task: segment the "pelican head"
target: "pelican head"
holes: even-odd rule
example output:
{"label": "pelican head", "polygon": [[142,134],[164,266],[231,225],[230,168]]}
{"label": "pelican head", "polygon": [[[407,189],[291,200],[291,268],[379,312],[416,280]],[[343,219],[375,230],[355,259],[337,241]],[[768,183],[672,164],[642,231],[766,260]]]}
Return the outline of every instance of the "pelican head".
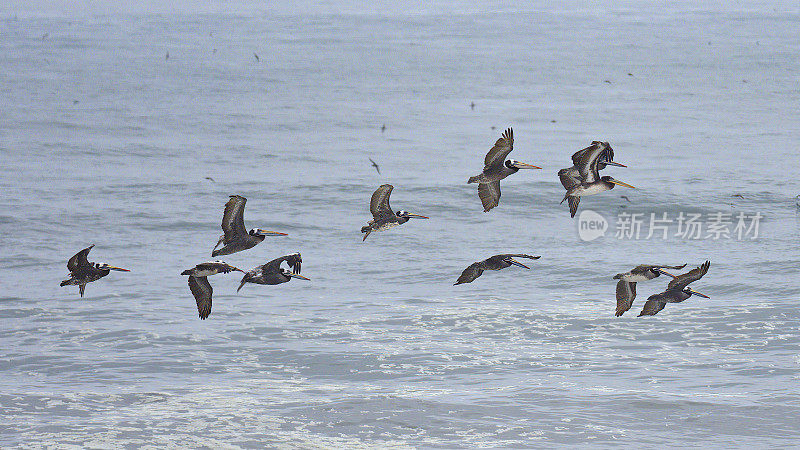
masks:
{"label": "pelican head", "polygon": [[614,185],[618,185],[634,189],[636,189],[635,187],[628,184],[615,179],[613,177],[609,176],[604,176],[600,178],[602,179],[601,180],[607,183],[611,183],[612,185],[613,186],[609,187],[613,189]]}
{"label": "pelican head", "polygon": [[517,261],[510,257],[504,259],[507,263],[520,267],[528,269],[530,269],[531,268]]}
{"label": "pelican head", "polygon": [[114,266],[104,263],[95,263],[95,267],[98,269],[103,270],[111,270],[128,272],[131,270]]}
{"label": "pelican head", "polygon": [[299,274],[294,273],[291,271],[285,269],[281,269],[281,273],[288,278],[296,278],[308,281],[310,281],[310,279],[306,277]]}
{"label": "pelican head", "polygon": [[429,219],[429,217],[424,216],[407,212],[408,211],[401,210],[396,212],[397,217],[408,218],[409,218]]}
{"label": "pelican head", "polygon": [[683,292],[690,295],[697,295],[704,298],[709,299],[710,297],[706,295],[693,290],[689,287],[688,287],[684,289]]}
{"label": "pelican head", "polygon": [[250,236],[287,236],[288,234],[286,233],[271,231],[266,230],[258,228],[254,228],[249,231]]}
{"label": "pelican head", "polygon": [[511,159],[512,160],[507,160],[505,163],[506,167],[510,168],[519,169],[542,169],[541,167],[535,166],[530,164],[524,163]]}

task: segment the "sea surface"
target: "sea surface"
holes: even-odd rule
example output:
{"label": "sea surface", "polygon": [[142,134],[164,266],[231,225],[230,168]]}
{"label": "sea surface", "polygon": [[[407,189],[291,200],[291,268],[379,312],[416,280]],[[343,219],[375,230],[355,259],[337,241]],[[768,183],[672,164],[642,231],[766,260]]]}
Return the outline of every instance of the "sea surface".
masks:
{"label": "sea surface", "polygon": [[[366,11],[330,1],[319,6],[239,5],[239,10],[123,11],[0,10],[0,369],[0,446],[372,448],[453,447],[791,447],[800,445],[800,221],[797,208],[800,128],[800,12],[795,2],[786,5],[628,2],[589,7],[568,1],[552,10],[541,2],[514,9],[498,4],[402,6],[387,2]],[[219,236],[223,206],[232,193],[247,196],[245,225],[289,233],[223,259],[246,270],[291,252],[302,252],[304,280],[273,286],[246,285],[237,295],[238,275],[215,275],[212,316],[202,322],[181,271],[207,260]],[[605,236],[584,242],[568,211],[556,173],[593,140],[609,141],[623,167],[604,171],[634,186],[583,199],[580,211],[594,211],[608,222]],[[632,311],[616,318],[614,274],[648,263],[699,265],[707,259],[712,268],[693,288],[710,296],[669,305],[655,317],[636,318],[647,296],[665,289],[664,277],[641,284]],[[507,126],[515,131],[513,158],[545,169],[521,171],[503,181],[500,206],[486,214],[468,177],[481,171],[485,154]],[[393,183],[392,207],[430,216],[360,240],[371,193],[383,183]],[[75,286],[61,287],[68,257],[93,243],[90,259],[131,269],[89,284],[82,299]],[[465,266],[499,252],[542,255],[525,268],[488,272],[471,284],[452,286]],[[700,235],[680,234],[679,215],[700,215]],[[674,221],[666,232],[647,236],[651,217]],[[631,217],[644,220],[638,240],[623,228]],[[730,235],[708,233],[716,216]]]}

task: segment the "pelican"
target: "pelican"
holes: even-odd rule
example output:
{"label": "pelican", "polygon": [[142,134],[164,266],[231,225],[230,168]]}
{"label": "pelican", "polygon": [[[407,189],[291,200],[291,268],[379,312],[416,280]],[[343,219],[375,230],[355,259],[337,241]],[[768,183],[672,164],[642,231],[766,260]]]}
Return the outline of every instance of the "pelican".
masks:
{"label": "pelican", "polygon": [[512,159],[504,160],[513,149],[513,128],[508,128],[496,142],[486,155],[484,162],[485,166],[481,174],[468,178],[468,184],[474,183],[478,183],[478,193],[485,212],[489,211],[498,205],[501,196],[500,183],[499,181],[516,172],[520,169],[542,169],[540,167],[520,162]]}
{"label": "pelican", "polygon": [[628,167],[624,165],[613,161],[614,151],[608,142],[596,141],[592,141],[590,146],[577,152],[572,155],[573,166],[567,168],[561,169],[558,173],[561,182],[565,189],[568,190],[581,183],[583,177],[578,168],[581,158],[589,151],[602,146],[599,157],[598,166],[598,171],[603,169],[608,165],[612,165],[620,167]]}
{"label": "pelican", "polygon": [[662,274],[675,278],[675,276],[663,270],[664,268],[679,270],[686,266],[686,264],[678,266],[656,265],[640,265],[628,272],[615,275],[613,279],[621,280],[617,283],[616,290],[617,307],[615,315],[620,316],[631,308],[633,301],[636,296],[636,286],[637,282],[644,282],[658,277]]}
{"label": "pelican", "polygon": [[[244,275],[238,288],[237,293],[247,282],[265,285],[274,285],[284,283],[289,281],[293,278],[297,278],[310,281],[307,277],[300,275],[302,259],[300,253],[295,253],[277,258],[265,264],[259,266],[251,270]],[[292,270],[290,271],[281,267],[281,265],[285,261]]]}
{"label": "pelican", "polygon": [[67,267],[70,273],[70,278],[61,282],[59,286],[78,285],[80,296],[84,297],[85,288],[86,284],[100,279],[108,275],[111,270],[129,272],[129,270],[109,265],[105,263],[90,263],[87,258],[90,251],[95,246],[94,244],[77,253],[68,260]]}
{"label": "pelican", "polygon": [[710,266],[710,261],[707,261],[700,266],[684,274],[675,277],[668,285],[666,291],[658,294],[651,295],[645,304],[639,316],[644,316],[655,315],[664,308],[667,303],[680,303],[687,299],[693,295],[697,295],[704,298],[711,298],[688,287],[689,284],[702,278],[707,272]]}
{"label": "pelican", "polygon": [[213,289],[206,277],[221,273],[229,273],[233,271],[245,272],[236,267],[230,265],[222,261],[211,261],[196,265],[194,268],[185,270],[180,275],[188,275],[188,284],[191,291],[196,300],[199,316],[203,321],[210,315],[212,306],[212,299]]}
{"label": "pelican", "polygon": [[405,223],[412,218],[428,219],[428,217],[412,213],[402,210],[395,212],[391,209],[389,202],[390,195],[394,187],[389,184],[383,184],[372,195],[370,205],[370,211],[374,218],[369,221],[367,225],[361,228],[361,232],[365,234],[362,240],[363,241],[374,231],[382,231]]}
{"label": "pelican", "polygon": [[470,283],[482,275],[485,270],[500,270],[514,265],[523,268],[530,269],[529,267],[513,259],[514,258],[525,258],[537,260],[541,256],[533,256],[525,254],[499,254],[478,262],[473,263],[464,270],[454,285],[465,283]]}
{"label": "pelican", "polygon": [[593,145],[576,153],[573,158],[580,179],[568,175],[573,172],[569,169],[565,173],[562,169],[559,173],[560,178],[567,191],[562,201],[569,200],[570,213],[573,218],[577,211],[581,196],[594,195],[612,189],[617,185],[632,188],[636,188],[609,176],[600,177],[599,172],[601,163],[605,168],[605,164],[620,165],[606,159],[610,156],[613,157],[613,149],[605,145]]}
{"label": "pelican", "polygon": [[[237,195],[231,195],[229,201],[225,204],[225,208],[221,226],[224,232],[217,244],[212,251],[212,258],[221,255],[227,255],[251,248],[255,246],[264,240],[266,236],[285,236],[288,234],[279,232],[269,231],[258,228],[253,228],[248,232],[245,227],[243,217],[245,205],[247,200],[245,197]],[[225,245],[217,251],[220,244]]]}

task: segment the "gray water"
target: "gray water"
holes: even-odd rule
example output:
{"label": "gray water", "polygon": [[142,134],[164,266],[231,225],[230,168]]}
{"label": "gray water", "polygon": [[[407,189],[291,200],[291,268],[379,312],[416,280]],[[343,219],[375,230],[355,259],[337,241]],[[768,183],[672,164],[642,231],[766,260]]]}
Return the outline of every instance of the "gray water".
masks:
{"label": "gray water", "polygon": [[[636,446],[790,447],[800,439],[798,278],[797,143],[800,138],[800,15],[796,6],[728,9],[711,3],[678,10],[647,3],[495,12],[473,6],[450,14],[445,6],[412,12],[390,3],[364,13],[332,3],[316,9],[243,8],[237,12],[96,15],[47,11],[34,16],[6,10],[0,23],[0,202],[0,281],[0,445],[308,447],[467,447]],[[303,253],[303,274],[313,279],[274,286],[248,285],[237,295],[238,275],[214,276],[214,312],[201,322],[181,271],[209,259],[228,194],[247,196],[246,225],[290,233],[224,259],[245,270],[295,250]],[[592,140],[610,141],[625,168],[606,171],[633,186],[584,199],[581,205],[606,217],[612,231],[590,243],[580,240],[555,173]],[[763,214],[756,239],[619,239],[612,233],[619,213]],[[664,290],[663,278],[640,284],[633,310],[614,318],[614,274],[643,263],[698,264],[711,259],[710,273],[692,286],[712,299],[691,298],[650,318],[635,318],[648,295]],[[514,158],[546,169],[520,172],[504,181],[500,206],[486,215],[468,178],[481,170],[484,155],[504,128],[514,126]],[[372,191],[387,181],[395,186],[392,206],[432,217],[360,239]],[[94,243],[90,259],[130,268],[88,285],[82,300],[74,287],[59,287],[68,257]],[[470,285],[451,286],[463,268],[472,262],[503,251],[542,255],[530,268],[487,273]],[[378,176],[367,157],[382,165]]]}

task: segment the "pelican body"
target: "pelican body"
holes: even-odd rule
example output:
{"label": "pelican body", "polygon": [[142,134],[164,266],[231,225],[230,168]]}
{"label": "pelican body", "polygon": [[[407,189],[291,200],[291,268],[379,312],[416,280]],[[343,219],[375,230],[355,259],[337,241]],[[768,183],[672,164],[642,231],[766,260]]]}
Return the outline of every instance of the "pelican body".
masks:
{"label": "pelican body", "polygon": [[663,310],[667,303],[679,303],[684,301],[694,295],[706,298],[711,298],[706,295],[693,290],[688,285],[693,282],[698,280],[706,274],[710,266],[710,261],[707,261],[700,266],[684,274],[675,277],[668,285],[666,291],[656,294],[650,296],[644,306],[639,316],[647,316],[654,315]]}
{"label": "pelican body", "polygon": [[636,283],[641,282],[648,281],[658,277],[662,274],[675,278],[675,276],[663,270],[666,268],[678,270],[684,268],[686,264],[678,266],[656,265],[640,265],[628,272],[615,275],[613,279],[621,280],[617,283],[616,290],[617,305],[615,315],[620,316],[630,309],[636,296]]}
{"label": "pelican body", "polygon": [[615,179],[610,176],[600,177],[599,171],[608,165],[625,166],[611,161],[613,157],[613,150],[607,142],[593,141],[592,146],[583,149],[572,156],[574,165],[570,168],[559,170],[559,177],[562,184],[567,190],[566,194],[562,201],[569,200],[570,214],[572,218],[576,215],[581,196],[594,195],[612,189],[617,185],[633,188],[633,186]]}
{"label": "pelican body", "polygon": [[517,172],[521,169],[541,169],[541,167],[535,166],[517,161],[512,159],[504,160],[512,150],[514,141],[512,128],[508,128],[496,142],[485,157],[483,170],[479,175],[468,178],[468,184],[474,183],[478,183],[478,194],[486,213],[498,205],[501,194],[499,181]]}
{"label": "pelican body", "polygon": [[94,246],[94,244],[77,253],[68,260],[67,267],[70,273],[70,278],[61,282],[59,286],[78,285],[80,296],[84,297],[85,288],[86,284],[100,279],[108,275],[112,270],[128,272],[129,270],[113,266],[103,263],[92,263],[88,261],[88,254]]}
{"label": "pelican body", "polygon": [[[244,275],[237,290],[237,293],[247,282],[252,283],[266,285],[274,285],[284,283],[289,281],[293,278],[297,278],[310,281],[307,277],[300,275],[302,260],[300,253],[294,253],[294,254],[283,256],[275,259],[265,264],[259,266],[251,270]],[[290,271],[281,267],[281,264],[285,261],[292,270]]]}
{"label": "pelican body", "polygon": [[363,242],[372,232],[379,231],[383,231],[405,223],[412,218],[428,219],[428,217],[417,214],[413,214],[403,210],[395,212],[390,207],[389,200],[393,187],[391,184],[384,184],[377,189],[372,195],[370,205],[370,211],[374,218],[369,221],[367,225],[361,228],[361,232],[365,233],[362,240]]}
{"label": "pelican body", "polygon": [[180,275],[188,275],[188,282],[189,288],[196,300],[199,317],[204,320],[210,315],[212,306],[212,299],[213,289],[206,277],[222,273],[226,274],[235,271],[245,272],[222,261],[212,261],[199,264],[194,267],[183,271]]}
{"label": "pelican body", "polygon": [[473,263],[464,270],[454,285],[466,283],[470,283],[482,275],[485,270],[501,270],[513,265],[524,268],[529,269],[529,267],[513,259],[518,258],[539,259],[541,256],[534,256],[523,254],[498,254],[478,262]]}
{"label": "pelican body", "polygon": [[[251,248],[262,242],[268,236],[285,236],[285,233],[264,230],[259,228],[254,228],[248,231],[246,229],[243,218],[244,210],[247,199],[245,197],[237,195],[231,195],[229,201],[226,203],[221,226],[224,233],[220,238],[217,244],[212,251],[212,257],[231,254]],[[220,244],[223,244],[223,248],[217,249]]]}

